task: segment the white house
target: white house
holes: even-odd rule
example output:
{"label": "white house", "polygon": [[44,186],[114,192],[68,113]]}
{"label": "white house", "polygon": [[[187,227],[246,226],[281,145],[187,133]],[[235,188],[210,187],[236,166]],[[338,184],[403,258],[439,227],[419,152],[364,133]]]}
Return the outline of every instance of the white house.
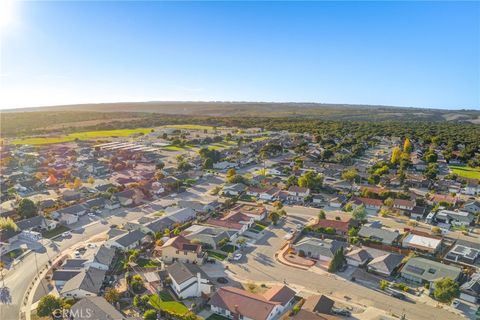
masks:
{"label": "white house", "polygon": [[468,226],[472,223],[474,219],[474,215],[471,213],[464,211],[441,210],[436,214],[435,218],[438,222],[450,224],[456,226]]}
{"label": "white house", "polygon": [[287,199],[293,201],[304,201],[306,197],[308,197],[310,193],[310,189],[308,188],[301,187],[295,186],[291,186],[288,190],[288,194]]}
{"label": "white house", "polygon": [[213,164],[213,168],[219,170],[224,170],[232,168],[236,168],[237,166],[237,164],[233,162],[223,161],[222,162],[218,162]]}
{"label": "white house", "polygon": [[210,294],[212,290],[212,284],[207,276],[197,265],[193,264],[178,262],[178,261],[167,267],[166,270],[172,282],[171,287],[179,299],[183,299],[195,297],[200,297],[202,293],[206,294]]}
{"label": "white house", "polygon": [[480,201],[470,201],[465,204],[463,208],[463,211],[469,212],[475,214],[480,212]]}
{"label": "white house", "polygon": [[108,248],[114,247],[123,250],[128,250],[133,249],[148,241],[148,236],[139,230],[135,230],[130,232],[121,234],[113,238],[108,240],[105,244]]}

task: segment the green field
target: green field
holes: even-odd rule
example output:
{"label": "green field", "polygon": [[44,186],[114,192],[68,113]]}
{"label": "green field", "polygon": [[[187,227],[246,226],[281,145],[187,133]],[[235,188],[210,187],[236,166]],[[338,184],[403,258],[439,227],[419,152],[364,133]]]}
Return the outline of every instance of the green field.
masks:
{"label": "green field", "polygon": [[135,129],[125,129],[113,130],[91,131],[73,133],[65,135],[48,137],[36,137],[21,139],[17,139],[12,141],[13,144],[24,144],[37,145],[57,143],[68,142],[77,140],[88,140],[97,138],[112,137],[124,137],[129,136],[133,134],[140,133],[146,134],[151,132],[152,128],[137,128]]}
{"label": "green field", "polygon": [[227,255],[216,252],[211,250],[207,250],[208,256],[216,259],[220,261],[222,261],[226,259],[227,257]]}
{"label": "green field", "polygon": [[474,168],[463,166],[458,166],[450,165],[449,167],[452,171],[452,172],[456,174],[460,177],[475,179],[479,179],[480,181],[480,168]]}
{"label": "green field", "polygon": [[145,268],[156,268],[160,266],[160,263],[156,261],[149,259],[139,258],[137,261],[137,263],[140,267]]}
{"label": "green field", "polygon": [[211,126],[200,125],[187,124],[183,125],[166,125],[161,127],[168,128],[180,129],[191,130],[212,130],[215,128]]}
{"label": "green field", "polygon": [[179,302],[175,301],[163,301],[162,298],[161,299],[159,295],[154,295],[150,297],[149,301],[150,305],[151,305],[158,310],[162,310],[168,312],[178,315],[182,316],[188,313],[189,309],[183,304]]}

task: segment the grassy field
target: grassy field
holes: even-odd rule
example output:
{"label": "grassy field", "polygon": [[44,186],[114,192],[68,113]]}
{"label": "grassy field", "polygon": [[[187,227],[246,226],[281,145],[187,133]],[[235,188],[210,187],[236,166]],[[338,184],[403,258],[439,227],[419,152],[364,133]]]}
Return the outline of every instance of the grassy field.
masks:
{"label": "grassy field", "polygon": [[77,140],[88,140],[97,138],[108,137],[125,137],[129,136],[133,134],[140,133],[146,134],[151,132],[152,128],[137,128],[135,129],[124,129],[114,130],[92,131],[81,132],[73,133],[65,135],[58,136],[44,137],[37,137],[21,139],[17,139],[12,141],[13,144],[24,144],[37,145],[57,143],[68,142]]}
{"label": "grassy field", "polygon": [[158,310],[162,310],[176,314],[182,316],[188,313],[189,309],[183,304],[179,302],[175,301],[166,301],[162,300],[159,295],[154,295],[150,297],[149,301],[150,305],[151,305]]}
{"label": "grassy field", "polygon": [[185,145],[187,146],[169,146],[161,147],[162,150],[173,151],[185,151],[192,150],[192,151],[196,149],[196,148],[190,145]]}
{"label": "grassy field", "polygon": [[161,127],[168,128],[180,129],[191,130],[212,130],[215,128],[211,126],[200,125],[187,124],[183,125],[166,125]]}
{"label": "grassy field", "polygon": [[461,177],[467,178],[478,179],[480,180],[480,168],[474,168],[463,166],[458,166],[450,165],[449,167],[452,171],[454,173]]}

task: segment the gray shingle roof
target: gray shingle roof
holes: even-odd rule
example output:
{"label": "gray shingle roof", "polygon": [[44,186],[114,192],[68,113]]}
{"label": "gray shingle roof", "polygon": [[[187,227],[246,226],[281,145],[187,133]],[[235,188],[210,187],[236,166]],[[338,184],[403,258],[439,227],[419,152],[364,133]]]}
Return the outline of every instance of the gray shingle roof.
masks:
{"label": "gray shingle roof", "polygon": [[[93,296],[91,297],[87,297],[82,299],[76,303],[71,308],[73,316],[73,320],[95,319],[110,320],[123,320],[128,319],[112,306],[106,299],[102,297]],[[89,309],[90,313],[86,313],[85,311],[81,312],[80,311]]]}
{"label": "gray shingle roof", "polygon": [[177,284],[181,284],[190,279],[197,276],[197,273],[199,273],[203,279],[209,279],[205,272],[196,265],[187,263],[175,262],[175,263],[167,267],[166,270],[170,276]]}
{"label": "gray shingle roof", "polygon": [[455,266],[447,265],[434,261],[419,257],[415,257],[410,259],[404,266],[401,271],[401,273],[407,275],[419,278],[425,281],[434,281],[444,277],[448,277],[455,280],[459,277],[461,273],[461,269]]}
{"label": "gray shingle roof", "polygon": [[62,290],[62,294],[73,290],[80,289],[96,294],[100,293],[100,289],[104,280],[106,271],[94,268],[89,268],[87,271],[83,270],[78,274],[71,279],[66,282]]}
{"label": "gray shingle roof", "polygon": [[384,243],[391,243],[396,240],[399,236],[399,232],[390,231],[385,229],[369,227],[367,226],[362,226],[360,230],[359,231],[358,236],[366,238],[375,239],[377,239]]}

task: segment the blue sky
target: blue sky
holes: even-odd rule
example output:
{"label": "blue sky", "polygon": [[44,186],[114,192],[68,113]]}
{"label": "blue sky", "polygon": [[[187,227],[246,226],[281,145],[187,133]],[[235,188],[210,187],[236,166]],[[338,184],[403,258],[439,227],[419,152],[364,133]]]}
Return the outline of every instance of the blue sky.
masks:
{"label": "blue sky", "polygon": [[2,31],[0,77],[2,98],[0,104],[1,108],[77,103],[100,102],[168,100],[229,101],[287,101],[372,104],[445,108],[480,109],[480,2],[242,2],[64,2],[21,2],[15,4],[14,18]]}

